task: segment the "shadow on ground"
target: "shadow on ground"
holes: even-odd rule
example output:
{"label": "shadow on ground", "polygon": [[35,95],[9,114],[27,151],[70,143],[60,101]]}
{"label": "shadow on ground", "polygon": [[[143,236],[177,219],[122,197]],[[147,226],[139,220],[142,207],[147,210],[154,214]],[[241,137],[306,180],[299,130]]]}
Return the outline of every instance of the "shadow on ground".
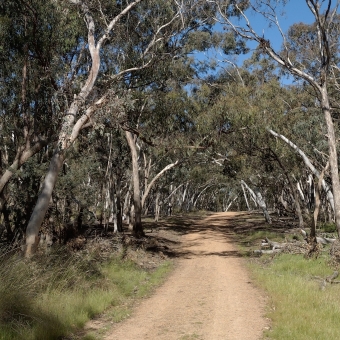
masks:
{"label": "shadow on ground", "polygon": [[[266,222],[262,214],[258,212],[225,212],[221,213],[208,213],[204,216],[197,214],[182,215],[180,214],[165,218],[158,222],[153,222],[150,218],[144,222],[144,227],[148,238],[157,240],[154,245],[147,250],[156,252],[161,251],[167,256],[174,258],[187,258],[193,256],[210,256],[235,257],[241,257],[245,255],[239,251],[207,252],[201,252],[196,249],[199,245],[199,240],[211,238],[219,239],[223,242],[234,242],[237,236],[247,236],[257,231],[280,232],[284,233],[289,229],[293,228],[297,225],[292,218],[273,218],[273,223],[270,225]],[[182,247],[181,236],[188,234],[194,235],[197,234],[197,240],[194,236],[190,241],[185,243],[185,248]],[[174,235],[173,237],[168,235]]]}

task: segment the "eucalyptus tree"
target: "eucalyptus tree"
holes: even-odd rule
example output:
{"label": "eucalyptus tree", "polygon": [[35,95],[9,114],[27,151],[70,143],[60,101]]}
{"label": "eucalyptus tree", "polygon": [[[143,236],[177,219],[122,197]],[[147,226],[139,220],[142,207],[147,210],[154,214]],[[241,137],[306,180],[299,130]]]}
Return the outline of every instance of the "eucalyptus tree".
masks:
{"label": "eucalyptus tree", "polygon": [[[119,12],[110,17],[103,14],[101,18],[104,22],[103,28],[96,26],[96,18],[91,11],[87,3],[75,0],[70,2],[78,7],[84,18],[87,28],[87,32],[88,36],[87,40],[88,56],[91,60],[90,69],[84,75],[85,81],[78,83],[73,80],[73,84],[80,87],[80,91],[75,91],[73,99],[68,108],[64,110],[63,120],[56,147],[46,176],[44,180],[41,192],[26,229],[26,248],[25,253],[27,257],[34,251],[33,247],[38,242],[38,233],[48,207],[55,183],[66,156],[66,152],[78,136],[82,127],[90,118],[93,114],[105,101],[108,94],[103,94],[99,98],[89,98],[99,74],[101,65],[100,56],[104,43],[108,41],[111,33],[114,27],[121,18],[140,2],[139,0],[134,1],[123,8],[119,8]],[[80,118],[77,117],[80,109],[90,99],[90,104]]]}
{"label": "eucalyptus tree", "polygon": [[[136,93],[139,99],[143,98],[139,107],[137,102],[133,109],[127,112],[129,119],[120,126],[125,130],[125,135],[131,152],[132,160],[132,173],[134,197],[134,213],[135,217],[134,226],[134,230],[135,234],[143,234],[141,219],[142,210],[150,192],[160,178],[166,174],[166,172],[184,162],[185,158],[183,150],[193,145],[188,141],[193,124],[192,117],[193,113],[188,95],[183,89],[182,81],[177,78],[172,73],[174,65],[167,64],[168,70],[168,79],[162,77],[158,83],[155,78],[152,85],[153,87],[152,92],[145,88],[142,92]],[[183,63],[181,70],[182,74],[189,76],[191,72],[189,67]],[[167,79],[167,84],[162,83]],[[179,64],[175,66],[179,70]]]}
{"label": "eucalyptus tree", "polygon": [[[315,19],[315,33],[307,44],[305,38],[311,36],[303,34],[301,39],[294,40],[300,47],[296,48],[290,44],[280,25],[278,17],[279,13],[278,5],[280,1],[252,1],[248,2],[240,1],[233,2],[215,0],[217,1],[207,1],[218,7],[219,11],[218,21],[237,35],[249,41],[255,41],[263,52],[272,58],[279,66],[283,68],[293,76],[306,82],[313,88],[315,97],[318,102],[319,110],[323,113],[327,130],[330,167],[335,208],[335,214],[338,233],[340,235],[340,184],[338,170],[337,140],[332,115],[332,109],[329,88],[333,74],[337,75],[339,67],[338,62],[338,51],[337,46],[338,28],[337,21],[339,1],[333,6],[331,1],[306,0],[306,10],[310,11]],[[271,41],[261,33],[256,31],[247,12],[249,8],[253,10],[256,16],[261,16],[267,19],[272,26],[277,28],[282,40],[282,50],[276,49]],[[228,14],[230,11],[237,12],[244,18],[242,23],[233,21]],[[310,50],[309,58],[305,58],[306,54],[300,52],[306,48]]]}
{"label": "eucalyptus tree", "polygon": [[[79,45],[78,39],[83,30],[79,22],[76,11],[66,4],[61,8],[56,1],[46,1],[34,0],[29,2],[16,0],[12,1],[8,0],[0,2],[0,34],[1,38],[0,57],[0,85],[1,93],[0,104],[1,116],[0,120],[1,130],[1,159],[0,180],[1,208],[7,228],[8,236],[10,236],[14,228],[25,227],[34,206],[33,197],[37,194],[40,184],[41,171],[45,171],[44,164],[49,153],[51,142],[56,138],[60,124],[60,111],[66,108],[69,95],[66,85],[60,77],[68,68]],[[12,179],[10,187],[7,186]]]}
{"label": "eucalyptus tree", "polygon": [[[132,107],[133,103],[126,100],[131,90],[138,85],[138,73],[152,69],[160,60],[168,58],[174,61],[186,52],[181,47],[191,31],[198,29],[204,21],[211,20],[211,8],[201,1],[171,1],[167,2],[152,0],[139,0],[123,2],[100,1],[97,7],[90,2],[78,0],[70,0],[73,9],[79,12],[79,22],[83,23],[82,27],[86,32],[81,38],[69,72],[65,81],[71,83],[72,97],[68,106],[62,113],[62,123],[58,133],[58,138],[50,165],[42,185],[41,192],[26,231],[26,255],[29,256],[36,242],[39,229],[49,204],[50,198],[59,173],[68,151],[84,126],[91,124],[97,114],[111,116],[115,120],[125,114],[127,105]],[[80,71],[76,72],[76,67],[78,59],[81,66]],[[67,17],[68,11],[63,14]],[[137,82],[134,80],[137,73]],[[125,93],[123,101],[122,93]]]}
{"label": "eucalyptus tree", "polygon": [[[282,190],[289,192],[301,226],[303,226],[301,200],[298,194],[297,185],[301,186],[300,179],[306,172],[301,170],[301,161],[294,152],[272,139],[266,127],[271,126],[277,130],[283,132],[293,139],[297,139],[301,145],[305,146],[307,152],[313,154],[315,148],[319,149],[320,153],[324,152],[323,143],[325,130],[319,128],[320,124],[317,110],[313,110],[313,98],[299,86],[281,86],[275,68],[268,58],[264,60],[256,50],[254,55],[245,62],[246,68],[239,68],[237,73],[238,77],[227,77],[223,74],[220,79],[211,85],[214,92],[218,86],[220,92],[212,101],[206,111],[202,112],[201,118],[204,128],[213,131],[219,131],[218,138],[218,150],[212,159],[216,164],[220,164],[229,181],[233,181],[235,189],[240,186],[240,181],[250,182],[250,187],[256,187],[262,190],[273,205],[280,199]],[[209,88],[205,88],[200,95],[204,98],[210,98]],[[309,113],[304,112],[301,107],[308,109]],[[230,69],[229,73],[235,72]]]}

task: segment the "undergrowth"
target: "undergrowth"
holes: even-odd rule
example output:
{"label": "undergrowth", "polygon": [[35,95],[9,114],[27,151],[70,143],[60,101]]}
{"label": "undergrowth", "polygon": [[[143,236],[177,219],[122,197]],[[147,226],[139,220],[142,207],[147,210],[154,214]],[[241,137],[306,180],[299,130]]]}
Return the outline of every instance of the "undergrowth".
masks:
{"label": "undergrowth", "polygon": [[[290,254],[264,255],[260,258],[250,260],[250,267],[257,284],[268,292],[269,300],[267,311],[267,316],[271,321],[271,329],[264,334],[265,339],[280,340],[284,339],[305,340],[333,340],[340,339],[339,321],[340,317],[340,306],[339,302],[340,290],[340,284],[328,284],[323,290],[320,284],[326,277],[331,275],[335,269],[330,266],[328,248],[316,259],[307,259],[302,255]],[[259,244],[263,234],[247,235],[250,242]],[[271,234],[271,238],[283,241],[282,236]]]}
{"label": "undergrowth", "polygon": [[[113,256],[105,261],[93,255],[84,253],[79,254],[67,252],[64,248],[47,255],[38,256],[30,260],[25,260],[20,256],[0,256],[1,265],[0,270],[0,340],[47,340],[60,339],[64,336],[83,327],[88,320],[111,306],[118,306],[132,296],[143,296],[162,280],[169,268],[169,263],[165,263],[153,272],[144,270],[133,263]],[[118,321],[122,312],[117,307],[111,319]]]}

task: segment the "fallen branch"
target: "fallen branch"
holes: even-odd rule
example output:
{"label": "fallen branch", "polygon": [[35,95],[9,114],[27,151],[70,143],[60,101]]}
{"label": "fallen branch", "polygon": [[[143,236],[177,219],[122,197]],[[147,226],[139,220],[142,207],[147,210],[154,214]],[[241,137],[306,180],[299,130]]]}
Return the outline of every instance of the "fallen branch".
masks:
{"label": "fallen branch", "polygon": [[324,245],[332,243],[336,241],[336,239],[323,237],[316,237],[318,243],[320,243]]}
{"label": "fallen branch", "polygon": [[272,248],[272,250],[279,249],[285,248],[284,247],[288,244],[286,243],[281,243],[269,240],[267,237],[264,241],[266,242],[262,242],[261,246],[268,246]]}
{"label": "fallen branch", "polygon": [[334,271],[333,274],[325,278],[322,278],[318,276],[314,276],[311,278],[318,280],[320,284],[320,289],[323,290],[326,288],[327,284],[336,284],[340,283],[340,281],[335,281],[335,279],[339,276],[339,272],[338,271]]}
{"label": "fallen branch", "polygon": [[272,254],[279,253],[283,250],[281,249],[274,249],[270,250],[254,250],[253,253],[256,254]]}
{"label": "fallen branch", "polygon": [[285,242],[281,243],[269,240],[267,237],[264,241],[262,239],[261,248],[272,248],[268,250],[262,250],[264,249],[254,251],[255,254],[271,254],[278,253],[301,254],[305,254],[308,250],[308,246],[307,242],[301,242],[297,241],[291,242]]}
{"label": "fallen branch", "polygon": [[[316,237],[317,243],[319,243],[325,245],[332,243],[336,241],[336,238],[330,238],[318,236]],[[306,240],[308,236],[308,235],[306,231],[302,229],[300,229],[301,233]]]}

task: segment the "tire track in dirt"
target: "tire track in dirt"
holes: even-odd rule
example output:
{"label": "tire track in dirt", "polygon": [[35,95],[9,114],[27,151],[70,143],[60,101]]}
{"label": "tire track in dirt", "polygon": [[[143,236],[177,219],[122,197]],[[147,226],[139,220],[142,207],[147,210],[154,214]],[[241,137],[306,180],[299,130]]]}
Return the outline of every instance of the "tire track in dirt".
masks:
{"label": "tire track in dirt", "polygon": [[207,218],[190,228],[188,233],[182,236],[182,246],[178,251],[179,258],[178,265],[163,286],[159,287],[151,297],[142,301],[130,318],[116,325],[104,339],[108,340],[188,340],[192,339],[211,340],[256,340],[261,338],[266,321],[263,315],[264,299],[262,295],[252,284],[243,263],[231,241],[227,236],[228,223],[240,213],[218,213]]}

